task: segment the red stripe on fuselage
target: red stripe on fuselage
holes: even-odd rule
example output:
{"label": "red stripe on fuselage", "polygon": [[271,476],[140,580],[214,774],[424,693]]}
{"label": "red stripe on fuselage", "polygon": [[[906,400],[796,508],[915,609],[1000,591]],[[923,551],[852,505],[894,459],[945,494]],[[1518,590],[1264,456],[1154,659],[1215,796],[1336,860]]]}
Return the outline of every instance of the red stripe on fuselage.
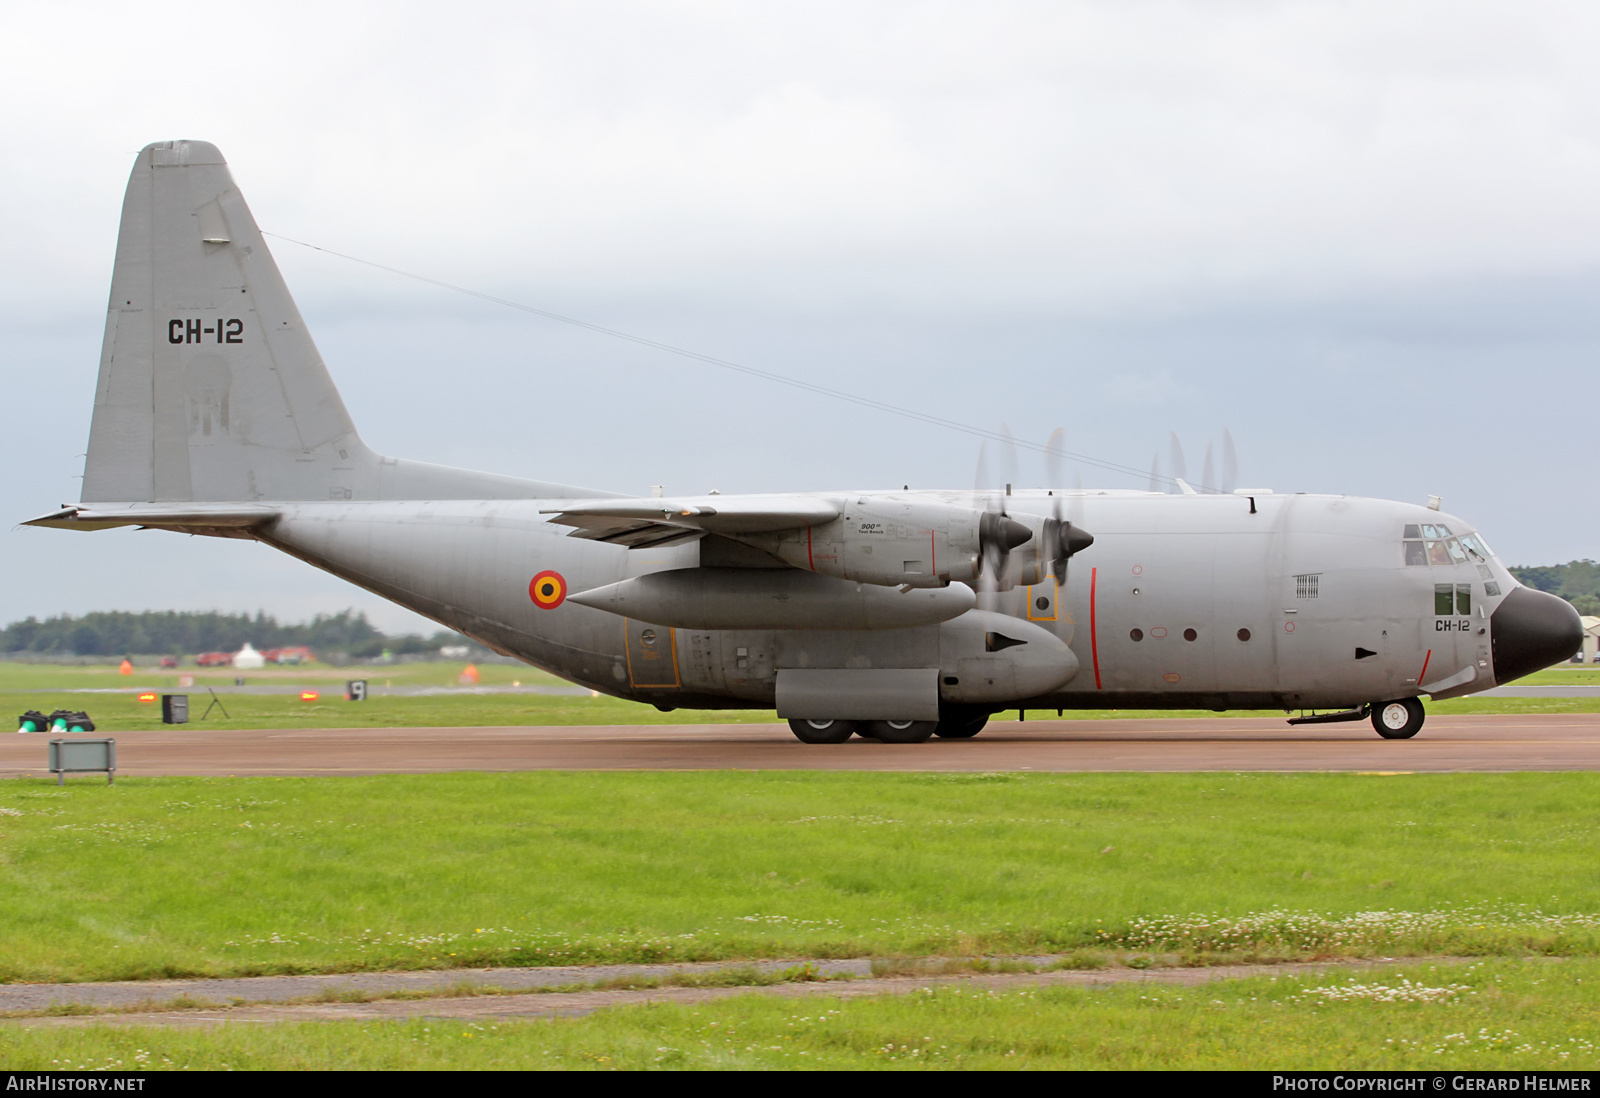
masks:
{"label": "red stripe on fuselage", "polygon": [[1421,686],[1425,677],[1427,668],[1431,659],[1431,649],[1427,651],[1424,663],[1417,679],[1417,684]]}
{"label": "red stripe on fuselage", "polygon": [[1101,689],[1101,679],[1098,658],[1097,635],[1097,568],[1091,568],[1091,601],[1090,605],[1091,631],[1091,648],[1096,690]]}

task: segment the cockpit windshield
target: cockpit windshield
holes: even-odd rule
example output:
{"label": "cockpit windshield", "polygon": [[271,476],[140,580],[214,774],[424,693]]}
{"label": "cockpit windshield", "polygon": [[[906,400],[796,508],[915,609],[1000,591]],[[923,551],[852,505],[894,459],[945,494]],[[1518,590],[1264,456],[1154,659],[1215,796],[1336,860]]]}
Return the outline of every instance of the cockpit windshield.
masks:
{"label": "cockpit windshield", "polygon": [[1472,560],[1476,562],[1482,562],[1487,561],[1489,554],[1487,547],[1483,545],[1475,535],[1467,534],[1460,537],[1460,544]]}
{"label": "cockpit windshield", "polygon": [[1446,524],[1405,524],[1403,532],[1404,557],[1407,566],[1424,566],[1429,565],[1447,567],[1464,564],[1486,565],[1492,553],[1482,538],[1474,533],[1454,535]]}

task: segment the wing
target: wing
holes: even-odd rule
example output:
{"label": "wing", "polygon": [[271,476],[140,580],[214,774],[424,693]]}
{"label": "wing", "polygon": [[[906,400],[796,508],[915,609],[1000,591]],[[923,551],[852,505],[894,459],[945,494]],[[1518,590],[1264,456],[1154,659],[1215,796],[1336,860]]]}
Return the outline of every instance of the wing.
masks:
{"label": "wing", "polygon": [[575,528],[570,536],[639,548],[676,544],[697,538],[707,533],[736,535],[796,529],[830,522],[842,513],[838,505],[822,497],[766,495],[719,496],[575,501],[540,513],[554,515],[554,523]]}

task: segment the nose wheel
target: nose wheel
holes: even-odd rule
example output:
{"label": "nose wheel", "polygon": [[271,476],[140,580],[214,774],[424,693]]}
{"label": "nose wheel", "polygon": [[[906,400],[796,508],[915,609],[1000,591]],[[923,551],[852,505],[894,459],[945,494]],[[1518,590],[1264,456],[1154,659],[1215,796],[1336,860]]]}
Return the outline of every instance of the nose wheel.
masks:
{"label": "nose wheel", "polygon": [[1371,711],[1371,719],[1377,733],[1385,739],[1408,739],[1414,737],[1422,727],[1425,716],[1424,706],[1415,697],[1374,704]]}

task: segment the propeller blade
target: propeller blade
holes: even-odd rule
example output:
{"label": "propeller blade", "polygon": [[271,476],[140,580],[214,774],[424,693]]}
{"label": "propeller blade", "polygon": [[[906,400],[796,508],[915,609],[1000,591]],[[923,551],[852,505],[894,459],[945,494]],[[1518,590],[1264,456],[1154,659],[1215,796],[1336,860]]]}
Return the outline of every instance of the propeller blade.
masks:
{"label": "propeller blade", "polygon": [[1203,461],[1201,481],[1202,485],[1202,491],[1206,493],[1216,493],[1214,472],[1213,451],[1212,443],[1208,440]]}
{"label": "propeller blade", "polygon": [[1149,491],[1154,492],[1164,492],[1165,488],[1162,486],[1159,470],[1159,451],[1153,457],[1151,466],[1149,484]]}
{"label": "propeller blade", "polygon": [[[1049,438],[1046,454],[1049,487],[1053,494],[1051,516],[1042,522],[1040,554],[1042,560],[1046,561],[1058,587],[1066,587],[1068,561],[1072,555],[1093,543],[1093,538],[1074,522],[1082,508],[1082,493],[1081,474],[1077,479],[1077,485],[1068,499],[1071,503],[1064,503],[1060,460],[1064,447],[1065,431],[1058,427]],[[1156,484],[1157,469],[1152,463],[1152,488]],[[1072,510],[1072,518],[1063,518],[1063,511]]]}
{"label": "propeller blade", "polygon": [[1062,462],[1066,434],[1063,428],[1057,427],[1050,435],[1046,445],[1045,459],[1047,488],[1059,492],[1064,484]]}
{"label": "propeller blade", "polygon": [[1171,475],[1174,480],[1188,480],[1187,469],[1182,448],[1175,432],[1170,434],[1170,455]]}
{"label": "propeller blade", "polygon": [[[980,446],[979,461],[974,490],[975,508],[982,511],[979,522],[980,567],[977,582],[980,609],[996,610],[996,594],[1005,578],[1011,550],[1031,540],[1034,531],[1006,514],[1003,490],[996,490],[992,481],[987,443]],[[1008,483],[1012,483],[1015,476],[1015,448],[1008,429],[1002,424],[1001,433],[1006,437],[1000,444],[1002,462],[1010,466]]]}
{"label": "propeller blade", "polygon": [[1047,442],[1045,455],[1046,475],[1046,485],[1052,496],[1051,515],[1042,522],[1041,530],[1040,558],[1050,569],[1058,584],[1064,583],[1064,571],[1065,559],[1061,554],[1062,500],[1061,494],[1063,481],[1061,464],[1065,438],[1065,430],[1059,427],[1052,431]]}
{"label": "propeller blade", "polygon": [[1224,427],[1223,436],[1222,477],[1220,487],[1223,493],[1231,494],[1238,485],[1238,462],[1233,439],[1229,430]]}

